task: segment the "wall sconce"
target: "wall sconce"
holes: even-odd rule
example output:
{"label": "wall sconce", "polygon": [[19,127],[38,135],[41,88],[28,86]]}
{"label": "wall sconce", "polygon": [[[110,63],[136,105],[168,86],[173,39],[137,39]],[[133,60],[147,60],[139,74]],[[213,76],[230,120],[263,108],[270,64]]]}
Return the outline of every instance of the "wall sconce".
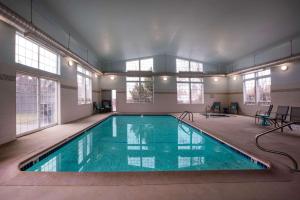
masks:
{"label": "wall sconce", "polygon": [[283,65],[279,68],[283,71],[286,71],[288,69],[287,65]]}
{"label": "wall sconce", "polygon": [[95,73],[94,77],[95,75],[95,79],[96,78],[99,76]]}
{"label": "wall sconce", "polygon": [[69,67],[70,66],[73,66],[74,64],[73,60],[70,59],[68,62]]}
{"label": "wall sconce", "polygon": [[233,80],[237,80],[237,76],[233,76]]}
{"label": "wall sconce", "polygon": [[214,79],[215,82],[218,82],[219,80],[216,76]]}
{"label": "wall sconce", "polygon": [[115,76],[110,76],[110,79],[113,80],[115,79]]}
{"label": "wall sconce", "polygon": [[167,76],[163,76],[163,80],[166,81],[168,80],[168,77]]}

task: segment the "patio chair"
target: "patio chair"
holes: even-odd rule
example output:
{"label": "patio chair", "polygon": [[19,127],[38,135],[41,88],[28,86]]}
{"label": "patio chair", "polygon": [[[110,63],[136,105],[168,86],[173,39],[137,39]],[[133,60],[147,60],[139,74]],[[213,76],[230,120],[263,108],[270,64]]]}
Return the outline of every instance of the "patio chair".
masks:
{"label": "patio chair", "polygon": [[[298,126],[300,123],[300,107],[291,107],[290,116],[290,117],[289,121],[285,121],[285,123],[295,122]],[[291,131],[293,130],[291,126],[292,125],[288,126]]]}
{"label": "patio chair", "polygon": [[221,102],[214,102],[211,107],[210,110],[212,112],[216,113],[220,113],[221,111]]}
{"label": "patio chair", "polygon": [[238,114],[238,112],[239,106],[237,102],[231,102],[229,109],[229,113],[234,114]]}
{"label": "patio chair", "polygon": [[111,112],[112,108],[111,100],[102,100],[102,104],[101,109],[102,110],[105,112]]}
{"label": "patio chair", "polygon": [[262,115],[266,116],[270,116],[273,108],[273,105],[271,104],[268,109],[267,111],[263,112],[259,110],[260,111],[257,111],[254,117],[255,119],[255,124],[261,119]]}
{"label": "patio chair", "polygon": [[101,109],[98,103],[97,102],[93,102],[93,113],[100,113],[101,111]]}
{"label": "patio chair", "polygon": [[[290,106],[279,106],[278,105],[277,110],[274,117],[270,117],[269,120],[270,122],[274,124],[275,127],[280,127],[285,122],[288,115],[289,107]],[[282,133],[283,129],[283,127],[281,130]]]}

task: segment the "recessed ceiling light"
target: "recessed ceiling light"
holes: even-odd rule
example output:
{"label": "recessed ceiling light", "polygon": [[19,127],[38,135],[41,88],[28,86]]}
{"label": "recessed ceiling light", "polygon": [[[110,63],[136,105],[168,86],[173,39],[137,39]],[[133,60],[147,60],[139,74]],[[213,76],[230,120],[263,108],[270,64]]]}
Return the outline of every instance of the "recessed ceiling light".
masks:
{"label": "recessed ceiling light", "polygon": [[288,69],[287,65],[283,65],[279,68],[283,71],[286,71]]}

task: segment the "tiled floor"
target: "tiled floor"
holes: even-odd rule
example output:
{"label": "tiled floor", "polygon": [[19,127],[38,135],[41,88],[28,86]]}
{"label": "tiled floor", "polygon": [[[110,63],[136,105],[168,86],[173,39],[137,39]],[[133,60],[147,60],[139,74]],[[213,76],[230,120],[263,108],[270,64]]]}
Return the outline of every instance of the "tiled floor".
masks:
{"label": "tiled floor", "polygon": [[[181,172],[131,173],[31,173],[21,172],[17,169],[19,163],[41,151],[46,149],[88,127],[107,116],[108,115],[97,115],[72,123],[54,127],[20,138],[13,142],[0,146],[0,199],[154,199],[272,199],[296,199],[300,194],[299,188],[300,182],[300,173],[293,173],[288,169],[292,166],[289,160],[280,156],[262,152],[256,148],[254,138],[256,134],[267,129],[254,124],[252,118],[240,116],[225,118],[206,118],[196,113],[193,125],[238,147],[247,152],[272,163],[271,171],[254,173],[242,172],[213,173],[207,172]],[[262,139],[262,144],[268,147],[273,147],[279,150],[285,150],[296,158],[300,163],[300,132],[298,128],[294,132],[275,133]]]}

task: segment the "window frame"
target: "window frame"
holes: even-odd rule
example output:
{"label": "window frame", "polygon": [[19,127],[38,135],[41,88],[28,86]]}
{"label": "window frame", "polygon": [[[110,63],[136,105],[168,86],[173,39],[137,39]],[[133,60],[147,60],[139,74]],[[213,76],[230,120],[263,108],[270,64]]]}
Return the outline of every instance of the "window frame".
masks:
{"label": "window frame", "polygon": [[[60,85],[59,81],[53,78],[25,72],[17,70],[16,73],[16,75],[20,75],[29,76],[37,79],[37,128],[23,132],[17,134],[17,128],[16,131],[16,138],[21,137],[38,131],[51,127],[58,125],[59,121],[60,110],[59,106],[60,104],[59,99],[60,101],[60,92],[59,94],[60,89]],[[41,126],[41,120],[40,122],[41,116],[40,118],[41,113],[41,109],[40,105],[41,101],[41,79],[43,79],[53,81],[56,83],[56,105],[55,103],[56,111],[56,117],[55,115],[56,122],[49,124],[45,126]],[[17,114],[17,109],[16,111],[16,116]],[[17,120],[16,122],[16,127],[17,125]],[[17,81],[16,79],[16,83],[17,85]]]}
{"label": "window frame", "polygon": [[[77,104],[80,105],[85,105],[92,104],[92,89],[93,91],[92,82],[92,72],[91,72],[84,67],[78,64],[77,65],[76,69],[77,87]],[[84,88],[84,97],[83,101],[80,101],[79,98],[79,88],[78,79],[79,75],[81,77],[84,83],[83,82]],[[90,91],[87,90],[87,78],[90,83]],[[90,100],[88,96],[88,94],[90,96]],[[79,70],[80,69],[82,70]]]}
{"label": "window frame", "polygon": [[[203,63],[198,61],[191,60],[179,58],[176,58],[176,71],[177,73],[186,72],[201,73],[203,73],[204,72]],[[188,69],[183,71],[180,71],[178,68],[178,63],[181,62],[188,62]],[[202,69],[198,71],[196,70],[192,70],[192,64],[196,64],[200,65],[200,69]]]}
{"label": "window frame", "polygon": [[[204,79],[202,78],[197,78],[193,77],[189,78],[176,77],[176,81],[177,95],[177,104],[181,104],[196,105],[203,105],[204,103]],[[179,102],[178,99],[178,84],[188,84],[189,95],[189,99],[188,103]],[[201,102],[199,103],[193,103],[192,100],[192,84],[199,84],[201,87]],[[193,79],[199,79],[199,81],[193,81]]]}
{"label": "window frame", "polygon": [[[56,52],[54,50],[50,49],[44,45],[41,44],[24,36],[24,35],[19,32],[16,32],[15,35],[15,63],[17,63],[21,65],[43,71],[44,72],[59,75],[61,74],[60,65],[60,55]],[[20,56],[19,50],[20,46],[17,41],[18,41],[18,37],[23,39],[27,42],[29,42],[37,46],[37,58],[35,59],[37,63],[37,66],[35,67],[21,62],[18,57]],[[56,72],[49,71],[41,68],[42,63],[41,62],[41,56],[44,57],[46,56],[42,55],[41,54],[41,48],[55,55],[56,57]],[[26,46],[24,52],[26,55]]]}
{"label": "window frame", "polygon": [[[126,77],[126,103],[131,104],[135,103],[144,104],[153,104],[154,102],[154,79],[153,77],[149,77],[141,76],[139,77]],[[140,95],[141,91],[140,92],[142,83],[147,83],[145,82],[152,83],[152,100],[151,102],[141,101],[141,93]],[[139,92],[138,90],[139,96],[139,100],[137,101],[129,101],[128,98],[127,90],[128,88],[127,83],[137,83],[139,88]],[[141,80],[144,78],[151,78],[151,80],[149,81]],[[136,80],[128,80],[128,78],[136,78]]]}
{"label": "window frame", "polygon": [[[137,59],[127,60],[125,64],[125,68],[126,68],[125,70],[126,72],[135,71],[149,72],[153,72],[154,64],[154,59],[153,57],[149,57],[147,58],[143,58]],[[152,62],[151,70],[142,70],[142,61],[150,60],[151,58]],[[138,65],[137,70],[128,70],[127,68],[127,64],[131,62],[138,62]]]}
{"label": "window frame", "polygon": [[[244,74],[243,75],[243,101],[245,105],[269,105],[272,103],[271,94],[271,84],[272,86],[271,69],[269,68],[261,70],[255,71],[254,71]],[[259,81],[262,79],[266,79],[264,78],[269,78],[270,80],[270,92],[269,97],[270,95],[270,101],[262,101],[258,98],[260,94],[258,89]],[[249,81],[254,81],[254,101],[250,102],[244,100],[246,100],[245,95],[246,97],[246,91],[245,86],[246,88],[246,82],[248,82]],[[266,72],[268,73],[265,73]]]}

